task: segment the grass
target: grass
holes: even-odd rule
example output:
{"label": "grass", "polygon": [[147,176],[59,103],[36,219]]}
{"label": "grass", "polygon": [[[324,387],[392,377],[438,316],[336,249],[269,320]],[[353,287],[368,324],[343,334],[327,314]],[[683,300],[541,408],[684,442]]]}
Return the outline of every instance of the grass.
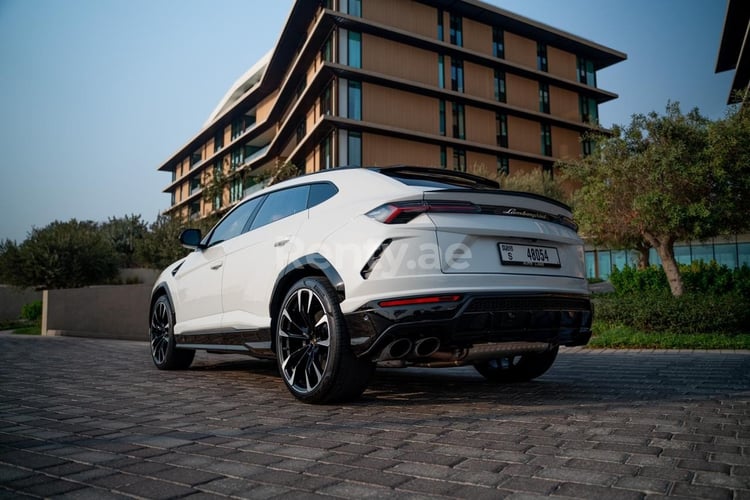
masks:
{"label": "grass", "polygon": [[16,334],[29,335],[41,335],[41,323],[37,321],[22,320],[17,320],[0,322],[0,331],[11,331]]}
{"label": "grass", "polygon": [[627,326],[595,321],[593,328],[594,335],[587,346],[593,348],[634,348],[657,349],[706,349],[710,350],[723,349],[731,350],[738,349],[750,350],[750,334],[744,334],[730,335],[714,333],[690,334],[659,333],[643,332]]}

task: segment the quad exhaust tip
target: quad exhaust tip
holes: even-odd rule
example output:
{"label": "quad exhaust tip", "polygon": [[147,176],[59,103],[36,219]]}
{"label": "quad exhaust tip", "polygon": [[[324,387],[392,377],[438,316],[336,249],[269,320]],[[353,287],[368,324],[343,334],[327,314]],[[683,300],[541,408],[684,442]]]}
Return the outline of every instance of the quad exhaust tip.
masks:
{"label": "quad exhaust tip", "polygon": [[415,344],[414,347],[414,354],[418,357],[429,357],[433,355],[440,347],[440,340],[435,337],[429,337],[418,340]]}

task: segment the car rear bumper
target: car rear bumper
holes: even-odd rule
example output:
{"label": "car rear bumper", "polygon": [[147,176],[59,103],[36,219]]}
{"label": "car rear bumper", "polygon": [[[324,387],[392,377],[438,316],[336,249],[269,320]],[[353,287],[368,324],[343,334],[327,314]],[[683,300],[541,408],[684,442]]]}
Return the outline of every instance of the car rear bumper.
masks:
{"label": "car rear bumper", "polygon": [[[416,362],[424,362],[434,358],[445,358],[446,354],[487,344],[497,346],[496,351],[502,351],[503,347],[536,350],[547,348],[554,345],[571,346],[585,345],[591,337],[592,305],[589,297],[585,295],[550,293],[524,294],[493,293],[456,293],[461,298],[454,302],[386,307],[382,307],[383,300],[371,302],[351,313],[345,315],[354,351],[358,356],[381,361],[400,359]],[[417,346],[425,346],[427,338],[431,347],[420,350]]]}

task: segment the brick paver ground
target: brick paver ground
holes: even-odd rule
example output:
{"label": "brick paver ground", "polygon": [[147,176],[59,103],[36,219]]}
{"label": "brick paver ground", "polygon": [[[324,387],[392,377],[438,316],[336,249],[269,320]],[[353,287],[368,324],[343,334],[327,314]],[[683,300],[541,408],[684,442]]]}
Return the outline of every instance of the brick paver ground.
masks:
{"label": "brick paver ground", "polygon": [[302,497],[498,498],[529,499],[546,496],[613,500],[670,497],[750,500],[750,353],[567,350],[561,354],[550,372],[535,382],[511,386],[492,386],[468,368],[444,370],[380,370],[360,402],[333,406],[308,406],[291,399],[272,363],[200,354],[193,369],[183,372],[159,372],[151,364],[146,343],[64,338],[21,337],[2,334],[0,338],[0,498],[39,497],[88,498],[241,498]]}

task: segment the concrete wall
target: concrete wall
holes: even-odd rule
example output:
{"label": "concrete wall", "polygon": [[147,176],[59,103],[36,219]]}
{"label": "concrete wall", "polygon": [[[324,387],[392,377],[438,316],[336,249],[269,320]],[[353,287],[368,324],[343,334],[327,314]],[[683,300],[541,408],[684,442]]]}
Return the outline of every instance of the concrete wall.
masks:
{"label": "concrete wall", "polygon": [[28,289],[21,289],[4,285],[0,285],[0,321],[9,321],[19,319],[21,314],[21,310],[24,305],[35,301],[42,300],[42,292]]}
{"label": "concrete wall", "polygon": [[43,292],[43,302],[42,335],[62,335],[130,340],[148,340],[148,315],[151,284],[134,285],[102,286],[61,290],[49,290]]}

